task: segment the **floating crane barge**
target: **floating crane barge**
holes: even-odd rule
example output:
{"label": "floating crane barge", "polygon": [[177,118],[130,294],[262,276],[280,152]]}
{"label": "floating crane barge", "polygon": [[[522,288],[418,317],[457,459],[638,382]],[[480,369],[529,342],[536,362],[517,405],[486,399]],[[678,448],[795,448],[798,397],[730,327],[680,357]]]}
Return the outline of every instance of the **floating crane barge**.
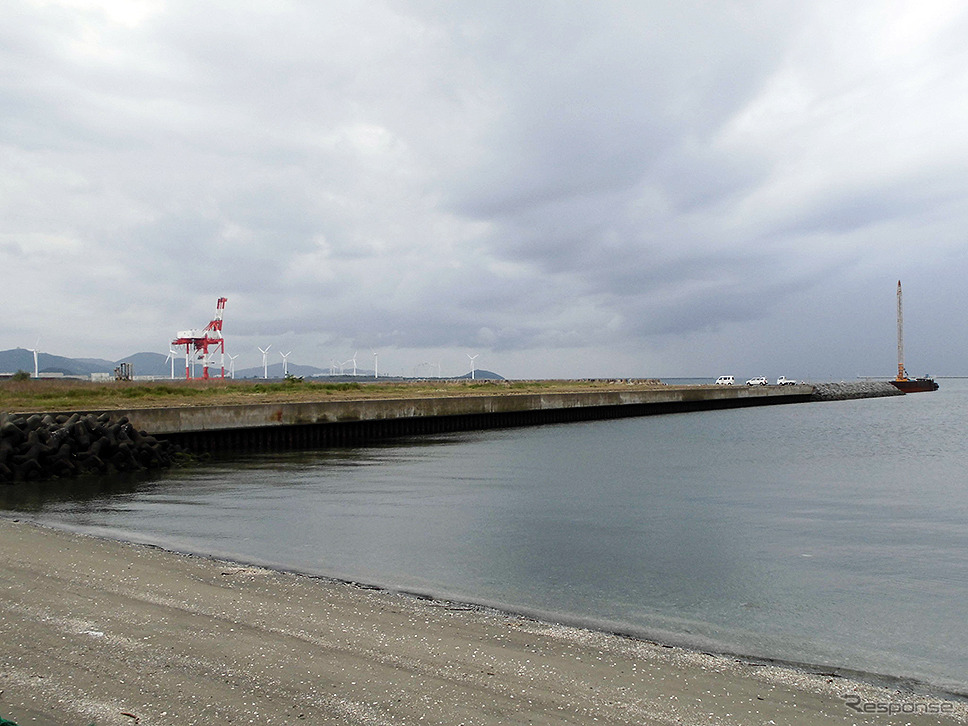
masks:
{"label": "floating crane barge", "polygon": [[904,364],[903,333],[902,290],[900,279],[897,285],[897,336],[898,366],[897,379],[889,381],[897,388],[905,393],[937,391],[940,385],[931,378],[926,377],[912,379],[908,377]]}

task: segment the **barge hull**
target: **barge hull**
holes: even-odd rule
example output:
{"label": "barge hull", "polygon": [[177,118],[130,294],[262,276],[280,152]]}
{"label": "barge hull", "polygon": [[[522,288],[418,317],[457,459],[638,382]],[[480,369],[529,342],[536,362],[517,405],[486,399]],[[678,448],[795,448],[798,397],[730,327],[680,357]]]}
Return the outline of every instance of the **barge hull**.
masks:
{"label": "barge hull", "polygon": [[925,392],[938,390],[939,384],[932,379],[926,378],[892,380],[889,382],[904,393]]}

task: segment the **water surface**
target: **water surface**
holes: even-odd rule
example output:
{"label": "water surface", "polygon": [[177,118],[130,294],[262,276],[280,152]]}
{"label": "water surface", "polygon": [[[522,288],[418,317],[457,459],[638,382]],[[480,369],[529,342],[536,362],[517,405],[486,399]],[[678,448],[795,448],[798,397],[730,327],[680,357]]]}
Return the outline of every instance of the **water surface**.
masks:
{"label": "water surface", "polygon": [[939,392],[883,399],[776,406],[448,435],[368,448],[248,457],[126,479],[107,479],[0,491],[3,506],[43,522],[115,537],[501,607],[705,648],[925,680],[939,687],[968,691],[968,507],[963,474],[968,468],[967,382],[944,380]]}

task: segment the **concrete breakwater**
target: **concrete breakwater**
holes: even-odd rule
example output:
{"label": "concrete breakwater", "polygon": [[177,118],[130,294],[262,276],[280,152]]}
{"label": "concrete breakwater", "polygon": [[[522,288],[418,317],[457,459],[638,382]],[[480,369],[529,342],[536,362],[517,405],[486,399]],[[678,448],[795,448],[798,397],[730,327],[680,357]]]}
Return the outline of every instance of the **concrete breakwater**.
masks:
{"label": "concrete breakwater", "polygon": [[389,438],[508,427],[802,402],[810,400],[814,387],[807,385],[789,386],[660,386],[613,391],[525,394],[467,395],[449,397],[281,403],[129,410],[121,412],[137,427],[197,453],[309,448],[359,444]]}
{"label": "concrete breakwater", "polygon": [[89,412],[0,414],[0,483],[169,466],[175,452],[205,453],[320,448],[357,445],[389,438],[495,428],[809,401],[812,386],[759,387],[657,386],[608,391],[530,394],[465,395],[400,399],[370,399],[157,408]]}
{"label": "concrete breakwater", "polygon": [[0,415],[0,482],[169,466],[173,453],[182,450],[198,453],[258,451],[357,445],[390,438],[486,429],[779,404],[904,395],[887,381],[859,381],[847,383],[783,386],[631,386],[626,390],[555,393],[467,395],[393,399],[367,399],[134,409],[80,413]]}

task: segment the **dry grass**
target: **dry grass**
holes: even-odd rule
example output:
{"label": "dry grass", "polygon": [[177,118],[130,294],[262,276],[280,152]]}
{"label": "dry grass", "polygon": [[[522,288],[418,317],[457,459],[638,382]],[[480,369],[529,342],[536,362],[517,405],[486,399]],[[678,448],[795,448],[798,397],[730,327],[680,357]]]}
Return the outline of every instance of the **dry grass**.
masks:
{"label": "dry grass", "polygon": [[119,382],[97,383],[84,381],[48,380],[6,381],[0,383],[0,411],[12,412],[61,411],[96,411],[117,409],[240,404],[251,403],[456,396],[479,395],[623,390],[663,385],[652,379],[632,380],[474,381],[428,381],[386,382],[368,381],[335,383],[298,380],[257,382],[225,380],[191,381]]}

